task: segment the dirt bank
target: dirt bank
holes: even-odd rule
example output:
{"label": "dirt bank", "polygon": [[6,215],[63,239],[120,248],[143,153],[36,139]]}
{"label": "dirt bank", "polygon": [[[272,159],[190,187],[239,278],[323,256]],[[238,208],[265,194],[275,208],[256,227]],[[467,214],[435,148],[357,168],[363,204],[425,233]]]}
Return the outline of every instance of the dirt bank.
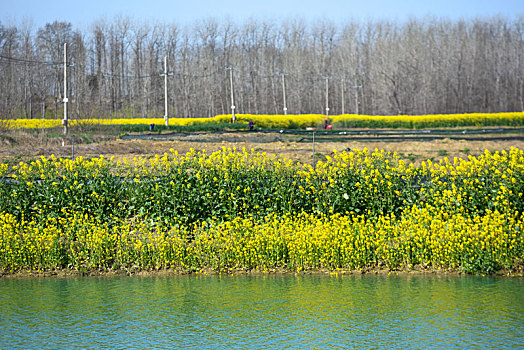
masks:
{"label": "dirt bank", "polygon": [[[468,274],[459,271],[447,269],[438,269],[427,267],[415,267],[411,269],[399,270],[391,270],[383,268],[370,268],[359,269],[338,269],[334,270],[322,269],[299,271],[292,269],[278,268],[274,268],[262,270],[258,269],[251,270],[235,269],[220,271],[216,271],[211,269],[193,270],[162,269],[156,270],[148,270],[128,269],[103,271],[101,270],[81,271],[65,269],[46,271],[40,271],[24,270],[11,272],[5,271],[0,271],[0,279],[5,278],[53,278],[98,277],[118,277],[127,276],[150,277],[162,277],[186,275],[255,275],[324,275],[334,277],[341,277],[347,275],[376,275],[399,276],[463,276]],[[520,266],[519,271],[501,270],[491,275],[479,274],[477,276],[524,277],[524,268]]]}
{"label": "dirt bank", "polygon": [[[265,152],[269,155],[280,155],[293,160],[311,164],[313,160],[313,143],[302,136],[276,132],[252,133],[229,133],[178,134],[168,139],[158,139],[124,140],[115,135],[76,135],[74,142],[74,156],[95,157],[102,155],[109,157],[113,156],[117,159],[139,157],[149,157],[167,152],[172,148],[183,154],[192,149],[200,151],[205,149],[208,153],[219,150],[223,147],[231,147],[253,149],[258,152]],[[524,150],[524,141],[520,140],[499,141],[490,139],[487,134],[484,140],[471,140],[466,138],[457,140],[446,138],[429,141],[425,140],[416,140],[390,141],[386,139],[367,140],[357,137],[324,140],[320,136],[316,139],[314,152],[316,161],[333,153],[333,149],[338,151],[367,148],[371,150],[376,148],[397,153],[402,158],[417,165],[428,158],[434,161],[444,158],[466,158],[470,155],[479,155],[487,149],[491,151],[508,150],[511,146]],[[44,156],[71,157],[73,153],[73,139],[71,135],[67,136],[46,133],[16,131],[0,135],[0,162],[15,163],[22,161],[29,161]]]}

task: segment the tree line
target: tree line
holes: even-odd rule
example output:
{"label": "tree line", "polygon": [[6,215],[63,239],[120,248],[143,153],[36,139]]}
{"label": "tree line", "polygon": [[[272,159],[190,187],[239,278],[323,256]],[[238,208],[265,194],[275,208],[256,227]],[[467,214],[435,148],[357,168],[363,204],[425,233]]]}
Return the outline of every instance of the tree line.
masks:
{"label": "tree line", "polygon": [[62,112],[64,43],[67,47],[69,114],[74,118],[164,116],[164,56],[168,62],[168,104],[170,116],[209,116],[231,113],[231,88],[228,68],[232,68],[235,111],[239,113],[266,114],[283,114],[285,101],[288,114],[325,113],[327,105],[330,114],[353,113],[386,115],[518,111],[524,110],[524,16],[509,19],[499,17],[453,21],[432,18],[414,19],[402,23],[387,21],[351,21],[336,24],[327,20],[311,22],[296,18],[280,21],[250,19],[240,23],[229,20],[204,19],[187,26],[145,22],[119,16],[111,20],[98,20],[85,29],[75,29],[71,23],[56,21],[37,29],[27,23],[7,26],[0,22],[0,117],[5,118],[60,118]]}

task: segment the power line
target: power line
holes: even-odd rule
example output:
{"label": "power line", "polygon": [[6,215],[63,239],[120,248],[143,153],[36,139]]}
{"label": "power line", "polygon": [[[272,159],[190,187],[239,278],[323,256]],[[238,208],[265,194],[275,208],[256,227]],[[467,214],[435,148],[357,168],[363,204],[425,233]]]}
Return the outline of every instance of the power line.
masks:
{"label": "power line", "polygon": [[[56,66],[60,66],[64,64],[62,62],[44,61],[25,59],[0,55],[0,63],[11,63],[27,65],[27,64],[34,65],[43,64],[41,65]],[[105,77],[112,78],[121,78],[134,80],[135,79],[141,79],[157,77],[163,77],[162,73],[158,73],[138,76],[126,74],[122,75],[105,72],[100,73]],[[180,79],[187,78],[199,79],[212,77],[222,72],[221,70],[217,70],[207,74],[195,74],[169,73],[169,76],[174,76]],[[300,76],[292,74],[287,74],[291,80],[296,82],[309,83],[316,83],[324,80],[324,77],[320,76],[316,77],[311,77],[307,75],[303,74]],[[257,74],[253,77],[256,79],[265,79],[278,78],[282,74],[276,73],[274,74]],[[69,63],[66,67],[76,68],[73,63]]]}
{"label": "power line", "polygon": [[163,75],[161,73],[149,75],[138,76],[128,75],[122,75],[109,73],[103,72],[101,74],[106,77],[113,78],[117,78],[136,79],[141,79],[155,77],[159,77]]}
{"label": "power line", "polygon": [[[102,72],[101,74],[106,77],[122,78],[131,79],[140,79],[156,77],[163,77],[165,73],[159,73],[147,75],[138,76],[132,75],[128,75],[114,74],[106,72]],[[204,78],[213,76],[218,74],[219,72],[220,71],[216,71],[211,73],[200,75],[191,75],[187,74],[177,73],[168,72],[168,76],[175,76],[179,78]]]}
{"label": "power line", "polygon": [[177,73],[173,75],[183,78],[205,78],[213,76],[219,74],[220,71],[219,70],[215,70],[217,71],[211,73],[200,75],[193,75]]}
{"label": "power line", "polygon": [[[41,61],[26,59],[1,55],[0,54],[0,59],[6,60],[10,62],[8,63],[13,63],[13,62],[17,63],[30,64],[34,64],[55,65],[63,65],[63,62],[43,61]],[[72,64],[68,64],[68,67],[74,65]]]}
{"label": "power line", "polygon": [[[53,66],[62,66],[64,62],[44,61],[36,60],[5,56],[6,55],[0,55],[0,63],[12,63],[38,65],[39,64]],[[141,79],[157,77],[161,77],[163,73],[159,73],[139,76],[122,74],[114,74],[107,72],[102,72],[103,76],[112,78]],[[192,78],[196,79],[212,77],[220,73],[222,70],[217,70],[213,72],[205,74],[195,74],[167,73],[171,76],[175,76],[179,78]],[[318,82],[324,80],[324,77],[313,77],[303,74],[300,76],[292,74],[287,74],[291,80],[308,83]],[[282,74],[276,73],[274,74],[255,74],[254,79],[267,79],[279,77]],[[66,67],[74,67],[74,63],[69,63]]]}

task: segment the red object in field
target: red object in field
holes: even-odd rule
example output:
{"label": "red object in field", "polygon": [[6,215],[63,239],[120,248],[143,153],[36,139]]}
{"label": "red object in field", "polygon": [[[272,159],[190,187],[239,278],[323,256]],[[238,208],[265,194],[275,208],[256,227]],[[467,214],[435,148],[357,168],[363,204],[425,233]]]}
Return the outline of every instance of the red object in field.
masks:
{"label": "red object in field", "polygon": [[331,125],[327,125],[326,129],[328,130],[332,128],[334,126],[330,124]]}

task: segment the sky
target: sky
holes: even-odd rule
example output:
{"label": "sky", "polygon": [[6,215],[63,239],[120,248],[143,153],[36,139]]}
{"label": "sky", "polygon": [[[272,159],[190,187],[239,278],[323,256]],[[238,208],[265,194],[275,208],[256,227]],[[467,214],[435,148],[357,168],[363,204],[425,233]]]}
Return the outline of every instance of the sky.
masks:
{"label": "sky", "polygon": [[500,16],[512,19],[524,14],[524,0],[312,0],[151,0],[147,1],[133,0],[86,0],[78,1],[50,0],[0,0],[0,23],[4,25],[20,24],[27,21],[39,28],[56,20],[70,22],[76,28],[82,29],[103,18],[110,20],[119,15],[127,16],[134,20],[167,23],[177,23],[181,25],[190,25],[196,21],[207,18],[226,19],[242,22],[251,18],[279,20],[298,17],[310,21],[321,19],[329,19],[337,23],[347,20],[385,20],[402,21],[412,18],[423,18],[427,16],[452,20]]}

